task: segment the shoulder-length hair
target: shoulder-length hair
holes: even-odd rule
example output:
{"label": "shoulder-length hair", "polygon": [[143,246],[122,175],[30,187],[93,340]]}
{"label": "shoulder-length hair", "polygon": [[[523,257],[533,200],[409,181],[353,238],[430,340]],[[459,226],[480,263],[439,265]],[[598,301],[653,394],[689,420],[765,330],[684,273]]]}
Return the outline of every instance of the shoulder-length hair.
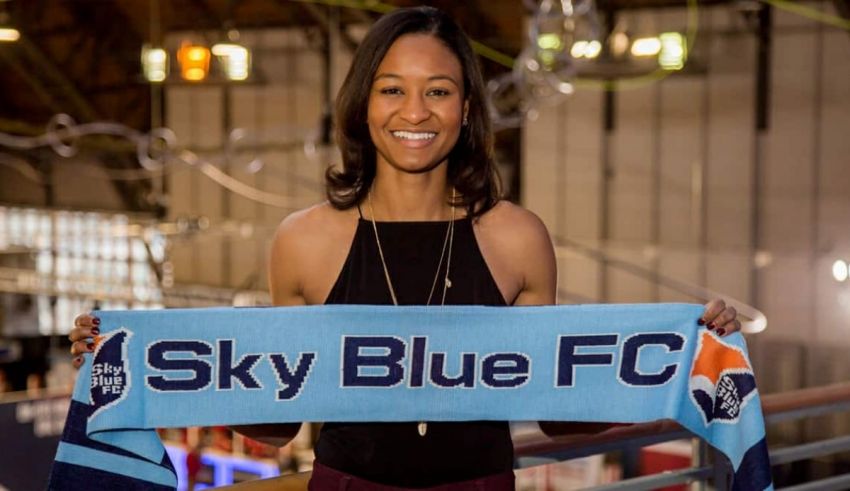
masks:
{"label": "shoulder-length hair", "polygon": [[500,196],[499,179],[493,156],[493,139],[480,66],[464,32],[446,13],[431,7],[416,7],[395,10],[379,19],[371,28],[355,52],[351,66],[336,100],[336,137],[342,158],[342,168],[329,168],[325,174],[327,198],[336,209],[348,209],[361,203],[369,191],[376,173],[376,150],[370,136],[367,120],[368,103],[374,76],[385,55],[396,39],[407,34],[429,34],[440,40],[455,54],[461,65],[463,73],[464,98],[468,105],[467,124],[462,126],[458,141],[448,155],[448,181],[458,191],[455,206],[463,206],[470,217],[479,216],[494,206]]}

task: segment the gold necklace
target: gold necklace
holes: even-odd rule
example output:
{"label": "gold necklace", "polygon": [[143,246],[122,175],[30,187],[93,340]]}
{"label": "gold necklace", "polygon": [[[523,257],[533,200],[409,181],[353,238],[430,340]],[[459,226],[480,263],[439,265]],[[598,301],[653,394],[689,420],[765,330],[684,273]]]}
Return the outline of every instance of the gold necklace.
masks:
{"label": "gold necklace", "polygon": [[[445,256],[447,244],[448,244],[448,257],[446,260],[446,271],[444,279],[442,296],[440,305],[444,305],[447,291],[452,285],[451,281],[449,277],[454,232],[455,212],[454,202],[456,197],[456,192],[454,188],[452,190],[452,212],[451,219],[447,227],[446,234],[432,285],[426,302],[426,306],[430,305],[439,275],[439,272]],[[398,306],[398,300],[391,280],[379,237],[370,193],[367,194],[367,201],[370,212],[370,219],[374,233],[383,270],[387,286],[391,296],[394,305]],[[427,432],[427,422],[422,421],[418,423],[417,430],[420,436],[424,437]]]}

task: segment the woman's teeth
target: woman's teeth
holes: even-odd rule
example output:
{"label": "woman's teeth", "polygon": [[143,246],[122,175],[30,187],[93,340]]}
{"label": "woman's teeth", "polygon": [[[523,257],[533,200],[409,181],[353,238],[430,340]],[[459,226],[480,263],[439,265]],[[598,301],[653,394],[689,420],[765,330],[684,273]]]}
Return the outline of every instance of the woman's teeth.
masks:
{"label": "woman's teeth", "polygon": [[392,131],[392,135],[397,138],[412,140],[430,140],[436,136],[436,132],[420,132],[398,131]]}

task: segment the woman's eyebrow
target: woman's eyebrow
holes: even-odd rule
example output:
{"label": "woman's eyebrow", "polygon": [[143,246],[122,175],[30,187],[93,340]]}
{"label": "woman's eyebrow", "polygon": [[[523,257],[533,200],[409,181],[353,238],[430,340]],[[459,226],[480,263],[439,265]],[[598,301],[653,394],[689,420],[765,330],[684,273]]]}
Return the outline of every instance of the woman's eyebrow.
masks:
{"label": "woman's eyebrow", "polygon": [[[438,74],[439,75],[434,75],[427,78],[428,81],[441,80],[446,80],[459,87],[459,85],[456,80],[452,77],[448,75],[444,75]],[[405,78],[400,75],[392,73],[382,73],[375,76],[374,81],[384,78],[390,78],[401,79]]]}

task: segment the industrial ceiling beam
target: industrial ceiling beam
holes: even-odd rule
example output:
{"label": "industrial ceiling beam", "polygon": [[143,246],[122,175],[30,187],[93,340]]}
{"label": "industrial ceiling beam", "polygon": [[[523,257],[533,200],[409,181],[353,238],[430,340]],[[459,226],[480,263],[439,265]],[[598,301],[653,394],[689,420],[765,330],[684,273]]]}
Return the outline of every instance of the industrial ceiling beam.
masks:
{"label": "industrial ceiling beam", "polygon": [[85,121],[93,121],[98,119],[98,113],[83,94],[58,66],[53,63],[48,56],[25,35],[22,35],[17,44],[28,65],[36,68],[43,77],[38,77],[43,87],[48,87],[58,92],[58,99],[65,101],[69,104],[72,113],[77,117]]}
{"label": "industrial ceiling beam", "polygon": [[23,80],[33,91],[38,99],[48,108],[55,113],[62,112],[62,107],[50,91],[39,78],[33,75],[29,69],[19,60],[17,55],[11,50],[0,50],[0,57],[11,67],[13,72]]}
{"label": "industrial ceiling beam", "polygon": [[[308,3],[299,3],[300,8],[309,14],[326,35],[329,35],[334,28],[328,15],[316,5]],[[358,43],[352,39],[340,24],[338,31],[340,38],[345,46],[352,52],[356,50]],[[284,4],[291,5],[291,3],[284,0],[276,0],[276,4],[283,6]]]}
{"label": "industrial ceiling beam", "polygon": [[214,25],[218,29],[224,28],[224,23],[220,16],[203,0],[190,0],[190,3],[195,10],[199,11],[206,21]]}

